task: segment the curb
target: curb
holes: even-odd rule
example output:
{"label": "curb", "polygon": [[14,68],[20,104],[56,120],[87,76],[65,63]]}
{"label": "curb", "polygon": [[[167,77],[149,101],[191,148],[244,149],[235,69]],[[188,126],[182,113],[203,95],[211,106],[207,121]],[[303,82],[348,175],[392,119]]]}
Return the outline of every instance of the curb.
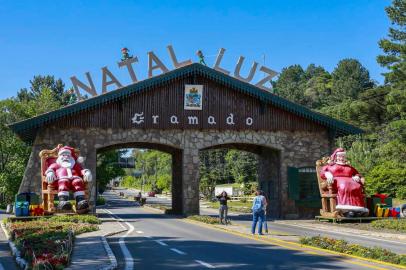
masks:
{"label": "curb", "polygon": [[106,251],[111,263],[109,264],[111,265],[104,266],[98,269],[101,270],[113,270],[117,268],[118,264],[117,265],[117,260],[106,239],[105,235],[104,235],[100,237],[103,243],[105,250]]}
{"label": "curb", "polygon": [[20,252],[16,247],[14,243],[10,240],[10,236],[5,227],[5,224],[2,222],[0,222],[1,227],[3,230],[7,238],[9,246],[11,250],[12,255],[15,256],[15,259],[18,266],[22,269],[28,269],[28,265],[27,261],[22,258]]}

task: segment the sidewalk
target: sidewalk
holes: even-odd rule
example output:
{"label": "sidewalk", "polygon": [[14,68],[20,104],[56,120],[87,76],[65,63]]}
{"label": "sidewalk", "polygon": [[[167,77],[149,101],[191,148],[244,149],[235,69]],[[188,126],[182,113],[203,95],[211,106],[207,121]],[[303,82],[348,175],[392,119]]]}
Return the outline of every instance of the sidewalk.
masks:
{"label": "sidewalk", "polygon": [[93,232],[81,234],[76,236],[72,256],[71,265],[66,269],[70,270],[93,269],[115,269],[117,266],[117,262],[104,236],[106,236],[123,232],[123,228],[113,219],[109,218],[107,214],[97,209],[97,211],[99,218],[102,222],[99,226],[100,230]]}

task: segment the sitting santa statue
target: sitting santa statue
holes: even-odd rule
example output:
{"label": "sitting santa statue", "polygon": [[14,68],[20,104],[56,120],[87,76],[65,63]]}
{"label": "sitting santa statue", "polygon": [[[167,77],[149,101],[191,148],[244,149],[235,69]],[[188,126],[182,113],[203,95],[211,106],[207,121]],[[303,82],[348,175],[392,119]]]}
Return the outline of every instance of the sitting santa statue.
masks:
{"label": "sitting santa statue", "polygon": [[88,182],[92,182],[92,175],[89,169],[83,169],[80,163],[83,163],[83,157],[75,157],[74,149],[68,146],[64,146],[59,149],[58,153],[58,157],[55,162],[49,166],[45,173],[48,184],[52,184],[56,181],[58,188],[58,196],[59,200],[58,209],[63,210],[70,210],[72,206],[69,201],[69,191],[72,190],[76,201],[76,209],[83,211],[87,210],[89,206],[88,202],[85,198],[85,188],[84,181]]}
{"label": "sitting santa statue", "polygon": [[322,168],[321,173],[321,178],[327,181],[327,184],[332,185],[333,192],[337,194],[337,204],[336,209],[338,210],[347,217],[362,216],[368,215],[369,211],[365,206],[364,196],[363,194],[364,178],[362,178],[356,169],[349,165],[346,159],[346,151],[342,148],[337,148],[330,158],[330,163]]}

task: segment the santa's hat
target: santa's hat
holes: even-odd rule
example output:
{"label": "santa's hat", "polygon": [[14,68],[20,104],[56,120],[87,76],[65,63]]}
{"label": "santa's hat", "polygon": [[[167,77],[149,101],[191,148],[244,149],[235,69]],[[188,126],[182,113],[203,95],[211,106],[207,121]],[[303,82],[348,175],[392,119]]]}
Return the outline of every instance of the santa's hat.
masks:
{"label": "santa's hat", "polygon": [[330,157],[330,161],[335,161],[336,159],[337,154],[344,154],[346,153],[344,149],[342,148],[337,148]]}
{"label": "santa's hat", "polygon": [[73,157],[71,158],[74,158],[76,162],[81,163],[85,162],[84,161],[84,158],[80,156],[78,157],[77,157],[73,147],[67,146],[62,146],[58,151],[58,156],[62,155],[63,153],[67,153]]}
{"label": "santa's hat", "polygon": [[122,52],[129,51],[128,48],[125,47],[121,49]]}

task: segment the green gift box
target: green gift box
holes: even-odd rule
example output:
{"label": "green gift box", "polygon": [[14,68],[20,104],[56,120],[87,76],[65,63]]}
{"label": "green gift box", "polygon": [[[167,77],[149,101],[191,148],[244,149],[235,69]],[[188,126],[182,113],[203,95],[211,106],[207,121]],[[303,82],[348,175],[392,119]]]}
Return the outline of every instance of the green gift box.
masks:
{"label": "green gift box", "polygon": [[372,196],[372,197],[367,198],[367,206],[370,211],[370,213],[374,213],[377,205],[380,205],[380,207],[392,207],[392,198],[389,197],[382,199],[381,198]]}

